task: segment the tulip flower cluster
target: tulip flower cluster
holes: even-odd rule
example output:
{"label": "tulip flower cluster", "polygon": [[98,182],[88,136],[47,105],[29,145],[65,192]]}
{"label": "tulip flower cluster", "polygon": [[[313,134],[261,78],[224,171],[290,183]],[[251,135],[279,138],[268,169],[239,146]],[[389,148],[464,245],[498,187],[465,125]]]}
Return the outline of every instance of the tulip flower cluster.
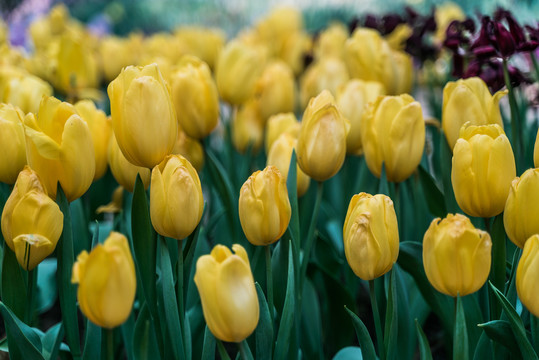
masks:
{"label": "tulip flower cluster", "polygon": [[[538,358],[539,306],[537,284],[539,276],[539,128],[534,110],[539,73],[536,50],[539,40],[536,25],[522,26],[513,13],[502,9],[473,19],[454,3],[445,3],[426,13],[409,7],[399,14],[365,15],[347,14],[351,22],[318,22],[320,18],[291,7],[276,8],[228,38],[223,30],[181,25],[170,32],[113,34],[123,16],[134,14],[125,2],[113,2],[96,19],[106,18],[107,29],[99,31],[73,17],[67,5],[58,4],[28,25],[26,49],[15,46],[16,15],[0,25],[0,142],[4,150],[0,163],[1,244],[0,249],[0,351],[15,359],[74,358],[241,359],[377,359],[452,358]],[[237,8],[222,16],[237,16]]]}

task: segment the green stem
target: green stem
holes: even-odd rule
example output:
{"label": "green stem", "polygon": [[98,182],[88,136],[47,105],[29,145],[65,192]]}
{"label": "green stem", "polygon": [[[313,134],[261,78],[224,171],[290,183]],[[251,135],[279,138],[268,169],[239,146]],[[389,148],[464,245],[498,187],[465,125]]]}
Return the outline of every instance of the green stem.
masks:
{"label": "green stem", "polygon": [[511,84],[509,75],[507,59],[503,58],[503,65],[504,79],[508,92],[508,96],[511,113],[511,123],[512,141],[512,145],[515,151],[515,156],[517,164],[517,173],[520,174],[522,165],[521,158],[522,153],[521,132],[521,126],[518,108],[515,95],[514,90]]}
{"label": "green stem", "polygon": [[185,341],[185,324],[184,301],[184,269],[183,246],[183,241],[179,240],[178,243],[178,249],[177,274],[176,293],[178,305],[178,311],[180,322],[180,326],[181,332],[183,339],[181,339],[184,344],[183,348],[185,349],[187,345]]}
{"label": "green stem", "polygon": [[231,360],[221,340],[216,338],[217,348],[220,356],[222,360]]}
{"label": "green stem", "polygon": [[106,342],[107,350],[107,360],[114,360],[114,329],[106,329],[106,333],[107,343]]}
{"label": "green stem", "polygon": [[34,298],[33,294],[34,292],[34,288],[36,284],[36,279],[37,267],[33,270],[28,271],[28,286],[27,295],[26,320],[26,324],[30,326],[32,326],[33,313],[34,305]]}
{"label": "green stem", "polygon": [[274,309],[273,300],[273,290],[272,273],[271,254],[271,250],[270,245],[265,246],[266,266],[266,280],[267,284],[266,285],[268,305],[269,308],[271,324],[273,325],[273,313]]}
{"label": "green stem", "polygon": [[246,360],[253,360],[253,356],[250,350],[246,341],[247,340],[243,340],[243,341],[238,343],[239,350],[241,357],[241,359]]}
{"label": "green stem", "polygon": [[369,281],[369,290],[372,310],[374,319],[378,350],[380,359],[385,359],[385,355],[383,343],[382,327],[381,324],[380,315],[376,298],[375,285],[374,279]]}
{"label": "green stem", "polygon": [[[491,282],[499,289],[504,289],[506,280],[506,253],[505,234],[502,223],[502,214],[499,214],[494,220],[493,228],[491,229],[490,219],[485,218],[485,228],[491,237],[492,245],[492,262],[491,271],[489,277]],[[500,304],[493,293],[490,293],[489,300],[491,320],[499,319],[502,309]]]}
{"label": "green stem", "polygon": [[304,251],[303,261],[301,262],[300,277],[300,284],[299,291],[301,295],[303,287],[303,282],[306,275],[307,266],[309,261],[310,255],[311,250],[314,242],[314,236],[318,214],[321,202],[323,191],[323,182],[318,182],[317,190],[316,199],[311,219],[305,244]]}

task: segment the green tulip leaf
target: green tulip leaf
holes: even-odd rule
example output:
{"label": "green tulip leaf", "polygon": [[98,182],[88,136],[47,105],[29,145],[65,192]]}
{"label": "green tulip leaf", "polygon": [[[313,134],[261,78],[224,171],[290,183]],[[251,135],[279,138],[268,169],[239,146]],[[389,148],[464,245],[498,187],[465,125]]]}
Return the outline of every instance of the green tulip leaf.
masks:
{"label": "green tulip leaf", "polygon": [[289,358],[289,352],[297,351],[294,349],[289,349],[291,332],[294,324],[295,304],[296,291],[295,286],[295,273],[294,264],[292,256],[292,244],[289,242],[288,269],[288,275],[285,300],[276,342],[274,359],[279,360]]}
{"label": "green tulip leaf", "polygon": [[57,280],[62,318],[66,335],[67,342],[74,357],[81,357],[81,352],[79,334],[79,328],[76,297],[77,286],[71,283],[72,271],[74,260],[73,230],[71,220],[71,210],[66,197],[60,184],[58,183],[56,200],[64,216],[63,231],[60,239],[58,242],[56,250],[58,260],[57,271]]}
{"label": "green tulip leaf", "polygon": [[383,162],[382,164],[381,173],[379,181],[378,193],[380,194],[384,194],[388,196],[390,196],[388,180],[387,179],[385,164]]}
{"label": "green tulip leaf", "polygon": [[332,360],[362,360],[363,358],[362,352],[361,348],[352,346],[348,347],[346,347],[342,349],[334,356]]}
{"label": "green tulip leaf", "polygon": [[26,301],[22,301],[21,299],[26,299],[27,295],[27,287],[22,284],[26,284],[26,274],[19,264],[15,254],[6,244],[4,247],[2,267],[2,300],[18,318],[24,318],[25,313]]}
{"label": "green tulip leaf", "polygon": [[201,360],[215,360],[215,352],[216,340],[215,338],[207,326],[205,327],[204,336],[203,348],[202,353]]}
{"label": "green tulip leaf", "polygon": [[386,313],[384,335],[384,346],[386,355],[386,359],[398,359],[401,354],[400,346],[398,344],[398,297],[396,281],[397,271],[395,267],[391,270],[390,279],[390,283],[388,293],[387,308]]}
{"label": "green tulip leaf", "polygon": [[478,342],[476,346],[473,358],[474,360],[493,359],[494,355],[492,347],[492,342],[489,338],[485,332],[483,332],[480,337]]}
{"label": "green tulip leaf", "polygon": [[60,322],[49,329],[44,335],[42,339],[43,349],[43,355],[46,360],[56,360],[61,346],[64,335],[63,324]]}
{"label": "green tulip leaf", "polygon": [[432,215],[436,217],[444,218],[447,213],[444,196],[442,192],[436,184],[434,179],[422,165],[418,166],[419,179],[424,192],[428,208]]}
{"label": "green tulip leaf", "polygon": [[34,329],[25,324],[2,302],[0,302],[0,312],[2,315],[8,335],[8,345],[11,358],[17,359],[36,360],[44,359],[41,353],[42,349],[42,343],[40,337]]}
{"label": "green tulip leaf", "polygon": [[53,258],[46,258],[37,266],[37,285],[38,289],[37,296],[38,312],[41,314],[51,309],[56,301],[58,288],[57,287],[56,279],[57,267],[57,260]]}
{"label": "green tulip leaf", "polygon": [[255,283],[256,287],[260,311],[260,317],[259,322],[255,331],[256,345],[256,358],[260,360],[271,360],[273,351],[273,326],[267,302],[263,291],[258,282]]}
{"label": "green tulip leaf", "polygon": [[297,164],[296,153],[294,149],[291,157],[286,184],[287,183],[288,194],[291,207],[291,218],[289,224],[289,228],[292,239],[297,248],[299,248],[300,232],[300,228],[298,207],[297,186]]}
{"label": "green tulip leaf", "polygon": [[439,144],[440,150],[440,162],[441,166],[443,191],[445,200],[445,205],[447,212],[451,213],[455,213],[460,212],[455,197],[452,185],[451,177],[452,161],[452,150],[449,145],[442,131],[440,131],[440,140]]}
{"label": "green tulip leaf", "polygon": [[133,352],[135,360],[149,360],[160,359],[158,348],[156,342],[155,333],[151,319],[149,310],[147,305],[145,303],[141,309],[136,320],[133,335]]}
{"label": "green tulip leaf", "polygon": [[101,351],[102,329],[98,325],[94,324],[88,319],[87,321],[85,338],[82,359],[85,360],[99,359],[101,356]]}
{"label": "green tulip leaf", "polygon": [[70,205],[72,224],[73,233],[77,235],[76,241],[74,241],[74,254],[77,255],[84,250],[89,250],[87,249],[91,246],[91,242],[89,232],[88,222],[85,215],[83,207],[82,201],[80,198],[73,201]]}
{"label": "green tulip leaf", "polygon": [[505,313],[508,317],[511,328],[516,339],[516,341],[521,352],[523,359],[527,360],[534,359],[538,359],[537,355],[527,337],[525,329],[521,319],[515,309],[507,299],[493,284],[489,282],[490,287],[496,296],[496,297],[502,306]]}
{"label": "green tulip leaf", "polygon": [[[198,241],[200,237],[201,231],[203,231],[202,221],[199,223],[191,235],[188,236],[187,241],[183,250],[184,257],[183,282],[183,297],[184,305],[187,299],[187,296],[189,281],[191,278],[191,273],[193,261],[194,256]],[[201,219],[203,219],[206,212],[207,205],[205,201]],[[183,245],[180,241],[179,246]]]}
{"label": "green tulip leaf", "polygon": [[479,327],[483,329],[486,335],[492,340],[508,348],[511,353],[516,354],[520,353],[518,346],[517,341],[512,330],[510,323],[506,320],[495,320],[482,324],[478,324]]}
{"label": "green tulip leaf", "polygon": [[135,316],[133,310],[129,316],[127,320],[121,325],[121,332],[127,359],[134,359],[133,348],[133,338],[135,326]]}
{"label": "green tulip leaf", "polygon": [[457,296],[456,315],[455,327],[454,331],[453,344],[453,360],[465,360],[469,358],[468,341],[468,337],[466,325],[466,320],[462,304],[462,300],[460,296]]}
{"label": "green tulip leaf", "polygon": [[317,293],[315,287],[307,277],[305,280],[302,298],[301,329],[300,343],[304,356],[309,359],[322,359],[323,355],[322,341],[319,340],[323,338],[322,333],[322,328],[321,311]]}
{"label": "green tulip leaf", "polygon": [[419,341],[420,360],[433,360],[432,355],[429,343],[427,338],[418,321],[418,319],[415,319],[415,322],[416,330]]}
{"label": "green tulip leaf", "polygon": [[352,320],[360,346],[363,356],[367,360],[375,360],[377,359],[374,345],[368,331],[366,327],[359,317],[345,306],[345,309],[348,313],[352,319]]}

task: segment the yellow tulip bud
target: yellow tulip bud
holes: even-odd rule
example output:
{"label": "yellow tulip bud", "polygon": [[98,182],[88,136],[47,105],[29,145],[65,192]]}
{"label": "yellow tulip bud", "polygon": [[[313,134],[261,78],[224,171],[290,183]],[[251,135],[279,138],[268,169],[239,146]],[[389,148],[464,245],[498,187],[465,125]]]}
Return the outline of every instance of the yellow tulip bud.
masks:
{"label": "yellow tulip bud", "polygon": [[465,122],[469,122],[473,125],[478,125],[497,124],[503,128],[503,124],[499,108],[499,100],[507,94],[507,90],[499,91],[492,96],[483,80],[477,77],[471,77],[473,78],[461,79],[455,82],[448,82],[445,86],[443,92],[442,119],[442,127],[450,148],[453,149],[458,138],[461,127]]}
{"label": "yellow tulip bud", "polygon": [[217,86],[222,99],[232,104],[237,105],[244,103],[249,98],[253,95],[257,79],[261,74],[264,66],[265,58],[265,54],[260,47],[245,44],[237,40],[228,43],[220,54],[216,65],[215,74]]}
{"label": "yellow tulip bud", "polygon": [[[280,135],[273,143],[267,157],[267,165],[273,165],[278,169],[286,181],[288,174],[292,153],[297,144],[297,138],[286,132]],[[300,197],[306,193],[310,185],[310,177],[303,172],[297,164],[297,196]]]}
{"label": "yellow tulip bud", "polygon": [[295,139],[298,135],[301,124],[298,121],[294,113],[281,113],[270,117],[267,122],[265,136],[265,146],[266,154],[268,154],[273,144],[281,134],[286,133],[290,133]]}
{"label": "yellow tulip bud", "polygon": [[279,240],[286,230],[288,226],[291,216],[291,209],[286,186],[286,181],[277,168],[270,165],[263,170],[254,172],[243,185],[240,191],[239,204],[239,215],[242,228],[249,242],[254,245],[263,246],[271,244]]}
{"label": "yellow tulip bud", "polygon": [[527,169],[520,177],[516,177],[511,184],[504,210],[504,224],[505,230],[510,240],[519,247],[523,249],[526,240],[535,234],[539,234],[539,224],[536,220],[539,210],[539,169]]}
{"label": "yellow tulip bud", "polygon": [[151,171],[147,168],[134,165],[125,158],[117,144],[115,136],[111,136],[108,151],[108,163],[112,174],[118,183],[128,191],[133,193],[136,180],[137,174],[140,176],[146,190],[150,183],[150,177]]}
{"label": "yellow tulip bud", "polygon": [[54,78],[56,87],[66,93],[86,88],[97,88],[99,81],[97,60],[92,49],[91,49],[85,36],[80,35],[76,32],[65,32],[60,39],[59,50],[57,60],[57,72]]}
{"label": "yellow tulip bud", "polygon": [[191,138],[184,133],[180,127],[178,127],[178,136],[174,147],[171,154],[181,155],[185,157],[194,167],[199,173],[204,165],[204,150],[202,145],[199,140]]}
{"label": "yellow tulip bud", "polygon": [[360,125],[360,131],[365,159],[369,169],[375,176],[380,177],[383,163],[386,171],[387,179],[393,182],[401,182],[408,178],[415,170],[420,163],[423,152],[425,140],[425,126],[420,103],[416,101],[409,95],[405,94],[398,96],[391,96],[379,97],[369,108]]}
{"label": "yellow tulip bud", "polygon": [[122,68],[135,63],[136,57],[137,47],[140,46],[140,42],[137,37],[123,38],[112,36],[107,36],[99,43],[99,52],[105,80],[109,82],[116,78],[121,72]]}
{"label": "yellow tulip bud", "polygon": [[338,89],[336,101],[339,108],[344,117],[348,119],[351,125],[349,133],[346,140],[347,150],[347,154],[360,154],[362,151],[360,125],[366,111],[367,104],[375,101],[378,96],[385,95],[385,88],[381,83],[377,82],[364,81],[356,79],[352,79]]}
{"label": "yellow tulip bud", "polygon": [[500,126],[496,124],[477,126],[471,126],[467,123],[461,128],[460,135],[453,150],[452,171],[451,176],[455,197],[461,209],[468,215],[487,218],[500,214],[503,210],[508,196],[511,183],[516,175],[516,169],[514,157],[510,142]]}
{"label": "yellow tulip bud", "polygon": [[264,133],[264,120],[261,115],[259,102],[255,99],[251,99],[241,106],[234,117],[232,124],[232,141],[237,151],[241,153],[245,153],[250,144],[252,146],[252,150],[256,152],[262,145]]}
{"label": "yellow tulip bud", "polygon": [[349,36],[348,29],[341,23],[333,23],[328,28],[321,32],[314,46],[314,55],[317,60],[329,57],[343,58],[344,54],[344,45]]}
{"label": "yellow tulip bud", "polygon": [[186,158],[180,155],[169,155],[157,166],[152,169],[150,195],[150,212],[152,224],[157,232],[164,236],[181,240],[185,238],[191,234],[199,223],[203,213],[204,203],[200,180],[196,171]]}
{"label": "yellow tulip bud", "polygon": [[533,155],[534,165],[535,168],[539,168],[539,132],[538,130],[534,147],[534,151]]}
{"label": "yellow tulip bud", "polygon": [[108,148],[112,131],[110,120],[102,110],[96,108],[95,104],[89,100],[81,100],[74,105],[77,111],[85,122],[87,123],[91,133],[95,155],[95,171],[94,180],[101,178],[106,172],[108,163],[107,156]]}
{"label": "yellow tulip bud", "polygon": [[466,216],[459,214],[449,214],[442,220],[438,218],[433,220],[424,236],[423,243],[423,258],[424,268],[428,279],[432,286],[440,292],[454,297],[458,295],[463,296],[470,294],[480,289],[488,278],[491,264],[491,250],[492,244],[490,236],[487,232],[475,228]]}
{"label": "yellow tulip bud", "polygon": [[28,74],[14,74],[14,76],[8,76],[5,80],[4,84],[0,86],[4,87],[1,98],[3,102],[12,104],[20,108],[25,113],[37,113],[39,109],[39,105],[43,96],[51,96],[53,92],[52,87],[45,81],[35,76]]}
{"label": "yellow tulip bud", "polygon": [[235,243],[232,247],[234,254],[226,247],[222,245],[216,245],[209,255],[203,255],[197,260],[196,271],[194,280],[200,295],[204,317],[208,327],[214,336],[222,341],[233,342],[240,342],[247,338],[256,328],[259,318],[259,306],[258,299],[248,257],[244,247]]}
{"label": "yellow tulip bud", "polygon": [[63,215],[56,203],[49,197],[38,176],[33,170],[26,166],[19,174],[13,190],[4,207],[1,222],[2,233],[5,241],[9,248],[14,251],[21,267],[28,271],[32,270],[44,259],[53,252],[55,248],[63,229]]}
{"label": "yellow tulip bud", "polygon": [[256,84],[255,91],[255,96],[260,103],[261,115],[266,120],[271,116],[280,113],[293,112],[295,104],[295,81],[293,73],[287,64],[281,61],[275,61],[268,64]]}
{"label": "yellow tulip bud", "polygon": [[390,270],[398,258],[399,248],[399,239],[397,219],[392,200],[387,196],[382,194],[372,195],[365,193],[353,195],[349,205],[343,228],[343,236],[345,255],[348,263],[356,275],[364,280],[372,280],[381,276]]}
{"label": "yellow tulip bud", "polygon": [[346,138],[349,132],[350,124],[348,120],[342,116],[336,105],[333,97],[329,91],[325,90],[316,97],[311,99],[303,115],[297,146],[297,161],[302,170],[309,176],[318,181],[324,181],[335,175],[340,169],[344,161],[346,153]]}
{"label": "yellow tulip bud", "polygon": [[337,92],[338,88],[350,79],[345,63],[341,59],[332,57],[334,58],[324,58],[310,65],[300,80],[300,88],[301,106],[306,107],[310,99],[316,96],[324,90],[328,90],[334,96]]}
{"label": "yellow tulip bud", "polygon": [[214,68],[220,51],[221,51],[225,43],[225,35],[222,30],[202,27],[189,26],[177,29],[174,33],[178,39],[184,52],[195,56],[207,63],[210,68]]}
{"label": "yellow tulip bud", "polygon": [[414,73],[412,57],[404,51],[399,51],[395,50],[391,52],[392,56],[392,61],[394,76],[391,83],[386,87],[390,93],[398,95],[400,94],[411,93],[412,89],[413,81],[413,75]]}
{"label": "yellow tulip bud", "polygon": [[108,93],[111,104],[111,112],[113,131],[119,146],[126,159],[135,165],[143,167],[152,168],[163,160],[171,152],[177,137],[177,121],[169,90],[156,64],[152,64],[144,67],[136,67],[130,66],[122,70],[121,74],[108,85]]}
{"label": "yellow tulip bud", "polygon": [[260,40],[269,47],[271,56],[279,56],[280,52],[290,35],[299,32],[303,27],[302,13],[297,9],[293,7],[281,7],[275,9],[265,17],[258,22],[255,27],[256,33]]}
{"label": "yellow tulip bud", "polygon": [[136,277],[134,263],[127,239],[123,234],[112,232],[102,245],[98,244],[90,253],[84,251],[79,254],[73,267],[72,276],[72,283],[79,283],[77,297],[81,311],[89,320],[100,327],[112,329],[124,323],[131,313],[136,293]]}
{"label": "yellow tulip bud", "polygon": [[306,53],[310,50],[311,46],[311,38],[306,32],[302,31],[298,31],[289,35],[286,39],[280,51],[279,57],[288,64],[292,70],[295,76],[297,76],[303,71],[304,65],[304,57]]}
{"label": "yellow tulip bud", "polygon": [[213,129],[217,126],[219,118],[219,101],[217,89],[213,79],[208,65],[197,58],[190,56],[186,56],[181,59],[177,69],[173,72],[171,80],[172,98],[178,118],[178,123],[188,136],[197,139],[202,139],[209,135]]}
{"label": "yellow tulip bud", "polygon": [[2,145],[4,154],[1,162],[0,160],[0,181],[9,184],[14,184],[19,173],[27,163],[26,158],[26,148],[23,122],[24,116],[23,112],[18,108],[10,104],[0,104],[0,142]]}
{"label": "yellow tulip bud", "polygon": [[516,287],[518,296],[523,305],[535,316],[539,316],[539,294],[537,284],[537,279],[539,275],[539,256],[538,252],[539,248],[539,235],[535,234],[526,241],[523,252],[518,264],[516,275]]}
{"label": "yellow tulip bud", "polygon": [[86,123],[79,115],[73,105],[59,100],[53,97],[44,97],[41,102],[37,117],[30,113],[25,117],[25,124],[26,144],[28,163],[39,175],[48,193],[54,199],[56,195],[57,185],[59,181],[68,200],[72,201],[83,195],[91,184],[95,173],[95,156],[90,129]]}

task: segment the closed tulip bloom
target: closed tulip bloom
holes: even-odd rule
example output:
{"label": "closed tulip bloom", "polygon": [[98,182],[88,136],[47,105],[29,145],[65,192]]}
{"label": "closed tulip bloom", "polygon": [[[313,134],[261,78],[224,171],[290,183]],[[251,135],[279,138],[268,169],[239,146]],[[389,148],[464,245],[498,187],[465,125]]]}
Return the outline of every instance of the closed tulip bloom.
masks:
{"label": "closed tulip bloom", "polygon": [[372,195],[365,193],[353,195],[349,205],[343,228],[343,239],[346,258],[349,265],[357,276],[364,280],[372,280],[381,276],[390,270],[398,257],[399,249],[399,239],[397,219],[392,200],[387,196],[382,194]]}
{"label": "closed tulip bloom", "polygon": [[137,52],[138,52],[142,42],[140,38],[135,35],[128,38],[122,38],[114,36],[108,36],[102,39],[99,44],[99,53],[104,77],[107,82],[114,80],[121,72],[122,68],[130,65],[136,63]]}
{"label": "closed tulip bloom", "polygon": [[387,86],[388,91],[394,94],[398,95],[400,94],[411,93],[412,89],[414,71],[412,57],[404,51],[397,50],[393,50],[391,54],[394,76],[389,86]]}
{"label": "closed tulip bloom", "polygon": [[347,151],[348,154],[360,154],[362,150],[360,127],[361,122],[366,110],[367,104],[373,102],[381,95],[385,95],[385,88],[381,83],[377,82],[354,79],[344,84],[339,90],[336,98],[338,106],[341,112],[350,122],[350,131],[346,139]]}
{"label": "closed tulip bloom", "polygon": [[341,23],[333,23],[328,28],[321,32],[314,46],[314,55],[316,59],[321,59],[325,57],[334,57],[343,58],[344,54],[344,45],[349,36],[348,29]]}
{"label": "closed tulip bloom", "polygon": [[38,176],[33,170],[26,166],[20,173],[11,194],[4,207],[1,222],[2,234],[6,243],[15,254],[21,267],[28,271],[32,270],[44,259],[53,252],[55,248],[63,229],[63,215],[56,203],[49,197]]}
{"label": "closed tulip bloom", "polygon": [[255,245],[262,246],[271,244],[279,240],[286,230],[290,221],[291,213],[291,209],[285,179],[276,167],[269,165],[262,171],[255,171],[243,185],[240,191],[239,204],[239,215],[242,228],[249,242]]}
{"label": "closed tulip bloom", "polygon": [[516,177],[511,184],[504,210],[504,224],[505,230],[510,240],[519,247],[523,249],[526,240],[535,234],[539,234],[539,222],[536,220],[539,213],[539,169],[527,169],[520,177]]}
{"label": "closed tulip bloom", "polygon": [[33,114],[28,114],[25,119],[26,146],[28,163],[38,174],[52,199],[56,197],[57,185],[59,181],[68,200],[72,201],[83,195],[92,183],[95,172],[95,156],[90,129],[86,123],[79,115],[73,105],[59,100],[53,97],[44,97],[41,102],[37,117]]}
{"label": "closed tulip bloom", "polygon": [[0,181],[9,184],[14,184],[19,173],[27,163],[26,158],[26,148],[23,122],[24,116],[23,112],[18,108],[10,104],[0,104],[0,142],[2,145],[4,154],[0,166]]}
{"label": "closed tulip bloom", "polygon": [[43,96],[51,96],[53,92],[52,86],[41,78],[28,74],[20,76],[14,76],[6,78],[5,82],[2,86],[4,87],[3,91],[2,102],[11,104],[17,106],[25,113],[37,113],[39,109],[39,105]]}
{"label": "closed tulip bloom", "polygon": [[295,81],[293,72],[287,64],[281,61],[275,61],[268,64],[265,68],[261,76],[256,83],[255,92],[255,96],[260,103],[261,115],[266,120],[271,116],[280,113],[293,112],[295,105]]}
{"label": "closed tulip bloom", "polygon": [[380,177],[383,163],[386,171],[387,179],[393,182],[400,182],[406,180],[415,170],[420,163],[423,152],[425,140],[425,126],[420,103],[416,101],[409,95],[405,94],[398,96],[391,96],[379,97],[369,108],[360,125],[360,131],[365,159],[370,170],[375,176]]}
{"label": "closed tulip bloom", "polygon": [[533,153],[534,166],[535,168],[539,168],[539,132],[538,130],[534,147],[534,155]]}
{"label": "closed tulip bloom", "polygon": [[210,68],[214,68],[219,54],[224,46],[226,37],[223,31],[219,29],[193,26],[179,27],[174,33],[176,37],[179,41],[183,50],[187,54],[191,54],[199,58],[206,63],[207,63]]}
{"label": "closed tulip bloom", "polygon": [[350,126],[349,121],[342,116],[335,103],[333,96],[326,89],[316,97],[311,99],[303,115],[297,147],[297,160],[302,170],[309,176],[318,181],[324,181],[335,175],[340,169],[344,161],[346,153],[346,138],[349,132]]}
{"label": "closed tulip bloom", "polygon": [[526,308],[535,316],[539,316],[539,289],[537,286],[537,280],[539,276],[539,235],[535,234],[526,241],[523,252],[518,264],[516,275],[516,287],[519,299]]}
{"label": "closed tulip bloom", "polygon": [[294,114],[295,113],[283,113],[271,116],[268,120],[266,125],[265,138],[265,145],[266,153],[268,155],[273,143],[280,135],[284,133],[289,133],[295,138],[298,136],[300,127],[301,125]]}
{"label": "closed tulip bloom", "polygon": [[180,155],[169,155],[157,166],[152,170],[150,194],[150,212],[152,224],[157,232],[164,236],[180,240],[184,239],[191,234],[199,223],[203,213],[204,203],[200,181],[197,172],[187,159]]}
{"label": "closed tulip bloom", "polygon": [[233,40],[226,45],[220,54],[216,65],[215,74],[217,86],[220,95],[223,100],[234,105],[238,105],[243,103],[254,94],[256,82],[263,70],[265,59],[265,53],[259,47],[243,43],[237,40]]}
{"label": "closed tulip bloom", "polygon": [[98,244],[89,254],[86,250],[79,254],[73,266],[72,277],[72,283],[78,284],[77,297],[81,311],[91,322],[101,327],[111,329],[123,324],[131,314],[136,292],[136,279],[134,263],[127,239],[124,235],[112,231],[103,244]]}
{"label": "closed tulip bloom", "polygon": [[178,123],[188,136],[197,139],[202,139],[209,135],[213,129],[217,126],[219,118],[219,101],[217,89],[207,64],[192,56],[186,56],[181,59],[177,69],[172,74],[171,80],[172,98],[178,119]]}
{"label": "closed tulip bloom", "polygon": [[232,248],[234,254],[226,247],[222,245],[216,245],[209,255],[202,255],[197,261],[194,281],[197,287],[201,300],[204,317],[209,329],[215,337],[223,341],[232,342],[240,342],[247,338],[256,328],[259,320],[259,304],[253,276],[251,270],[249,260],[245,250],[240,244],[234,244]]}
{"label": "closed tulip bloom", "polygon": [[[275,166],[280,172],[286,181],[288,174],[292,153],[298,143],[296,137],[288,133],[282,133],[273,143],[267,157],[267,165]],[[298,165],[296,165],[297,169],[296,178],[297,176],[297,196],[300,197],[306,193],[310,185],[310,177],[304,173]]]}
{"label": "closed tulip bloom", "polygon": [[259,102],[255,99],[251,99],[241,106],[234,117],[232,124],[232,141],[237,151],[241,153],[245,153],[250,145],[253,151],[258,151],[262,145],[264,137],[264,120],[261,115]]}
{"label": "closed tulip bloom", "polygon": [[95,104],[89,100],[81,100],[74,105],[78,113],[87,124],[90,130],[92,138],[95,155],[95,171],[94,180],[101,178],[106,172],[108,163],[107,156],[108,148],[112,131],[110,120],[102,110],[96,108]]}
{"label": "closed tulip bloom", "polygon": [[111,136],[108,151],[108,163],[113,176],[120,185],[130,192],[133,192],[136,180],[137,174],[140,176],[146,190],[150,183],[151,170],[147,168],[134,165],[125,158],[117,144],[115,136]]}
{"label": "closed tulip bloom", "polygon": [[473,126],[465,124],[460,132],[460,136],[453,150],[452,171],[451,176],[455,197],[461,209],[468,215],[487,218],[500,214],[503,210],[508,196],[511,183],[516,175],[515,161],[510,142],[500,126],[496,124],[491,125]]}
{"label": "closed tulip bloom", "polygon": [[501,98],[507,94],[507,90],[499,91],[492,96],[483,80],[477,77],[457,80],[456,82],[448,82],[445,86],[443,92],[442,119],[442,127],[450,148],[453,149],[458,138],[460,130],[465,122],[469,122],[473,125],[478,125],[497,124],[503,128],[503,124],[499,108],[499,102]]}
{"label": "closed tulip bloom", "polygon": [[473,293],[481,288],[487,279],[490,271],[492,242],[488,233],[475,228],[466,216],[459,214],[449,214],[442,220],[438,218],[433,220],[424,236],[423,243],[423,259],[424,267],[428,280],[435,289],[444,294],[455,297],[458,295],[463,296]]}
{"label": "closed tulip bloom", "polygon": [[334,96],[337,92],[339,87],[346,83],[350,78],[345,64],[342,59],[334,57],[330,57],[328,58],[324,58],[311,64],[300,80],[300,88],[301,106],[306,107],[311,98],[316,96],[324,90],[328,90]]}
{"label": "closed tulip bloom", "polygon": [[203,168],[205,159],[203,146],[199,140],[191,138],[184,133],[180,127],[178,127],[178,136],[175,145],[173,149],[172,154],[182,155],[191,163],[199,173]]}
{"label": "closed tulip bloom", "polygon": [[169,90],[156,64],[152,64],[142,67],[129,66],[123,69],[120,75],[108,85],[108,93],[111,104],[111,112],[113,131],[119,146],[126,159],[135,165],[143,167],[152,168],[163,160],[171,152],[177,137],[177,123],[175,111],[171,99]]}

